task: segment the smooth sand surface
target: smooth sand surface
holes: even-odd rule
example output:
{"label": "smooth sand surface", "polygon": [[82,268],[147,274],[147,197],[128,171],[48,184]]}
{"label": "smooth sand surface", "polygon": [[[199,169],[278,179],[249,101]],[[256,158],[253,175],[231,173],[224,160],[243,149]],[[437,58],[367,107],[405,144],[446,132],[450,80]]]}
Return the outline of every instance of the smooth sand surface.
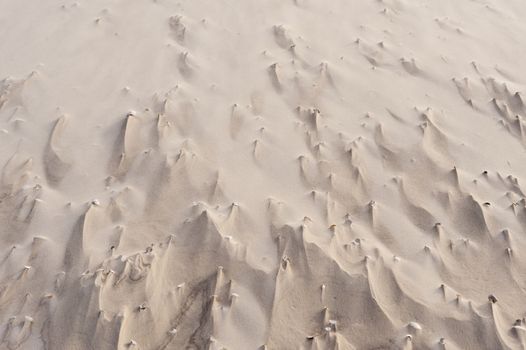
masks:
{"label": "smooth sand surface", "polygon": [[0,350],[220,349],[237,350],[524,349],[526,345],[526,126],[526,2],[522,0],[289,0],[0,0]]}

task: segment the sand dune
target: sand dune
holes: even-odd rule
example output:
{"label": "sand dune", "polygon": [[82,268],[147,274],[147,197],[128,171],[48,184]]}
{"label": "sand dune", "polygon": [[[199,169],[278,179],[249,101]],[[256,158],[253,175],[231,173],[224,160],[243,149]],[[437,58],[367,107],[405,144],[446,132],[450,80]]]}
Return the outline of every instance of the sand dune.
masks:
{"label": "sand dune", "polygon": [[325,350],[376,349],[526,349],[526,199],[524,187],[526,128],[525,2],[517,0],[376,0],[372,1],[238,0],[37,1],[19,0],[0,3],[0,262],[0,350],[29,349],[70,350],[96,349]]}

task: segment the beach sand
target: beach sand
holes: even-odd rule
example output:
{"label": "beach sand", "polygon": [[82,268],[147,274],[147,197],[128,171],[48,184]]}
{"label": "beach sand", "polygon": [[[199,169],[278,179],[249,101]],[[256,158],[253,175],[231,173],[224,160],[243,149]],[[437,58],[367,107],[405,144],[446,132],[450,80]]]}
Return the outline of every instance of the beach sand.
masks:
{"label": "beach sand", "polygon": [[179,0],[40,0],[3,0],[0,9],[0,350],[29,349],[66,350],[154,349],[235,350],[526,349],[526,339],[526,138],[526,3],[522,0]]}

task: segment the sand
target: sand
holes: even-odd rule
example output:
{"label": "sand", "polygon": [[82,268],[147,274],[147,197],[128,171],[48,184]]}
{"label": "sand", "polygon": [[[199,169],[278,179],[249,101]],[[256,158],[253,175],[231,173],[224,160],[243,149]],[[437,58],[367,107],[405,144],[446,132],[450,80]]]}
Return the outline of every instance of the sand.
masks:
{"label": "sand", "polygon": [[27,349],[69,350],[150,349],[306,350],[395,349],[526,349],[526,178],[526,3],[522,0],[178,0],[69,0],[57,1],[3,0],[0,9],[0,350]]}

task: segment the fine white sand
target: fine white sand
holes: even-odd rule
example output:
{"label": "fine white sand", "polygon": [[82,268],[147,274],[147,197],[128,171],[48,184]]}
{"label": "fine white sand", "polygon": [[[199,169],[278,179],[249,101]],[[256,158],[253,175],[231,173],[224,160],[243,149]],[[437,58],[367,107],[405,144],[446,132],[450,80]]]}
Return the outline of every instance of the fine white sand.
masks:
{"label": "fine white sand", "polygon": [[517,0],[0,0],[0,350],[221,349],[236,350],[341,349],[524,349],[526,345],[526,137],[526,1]]}

